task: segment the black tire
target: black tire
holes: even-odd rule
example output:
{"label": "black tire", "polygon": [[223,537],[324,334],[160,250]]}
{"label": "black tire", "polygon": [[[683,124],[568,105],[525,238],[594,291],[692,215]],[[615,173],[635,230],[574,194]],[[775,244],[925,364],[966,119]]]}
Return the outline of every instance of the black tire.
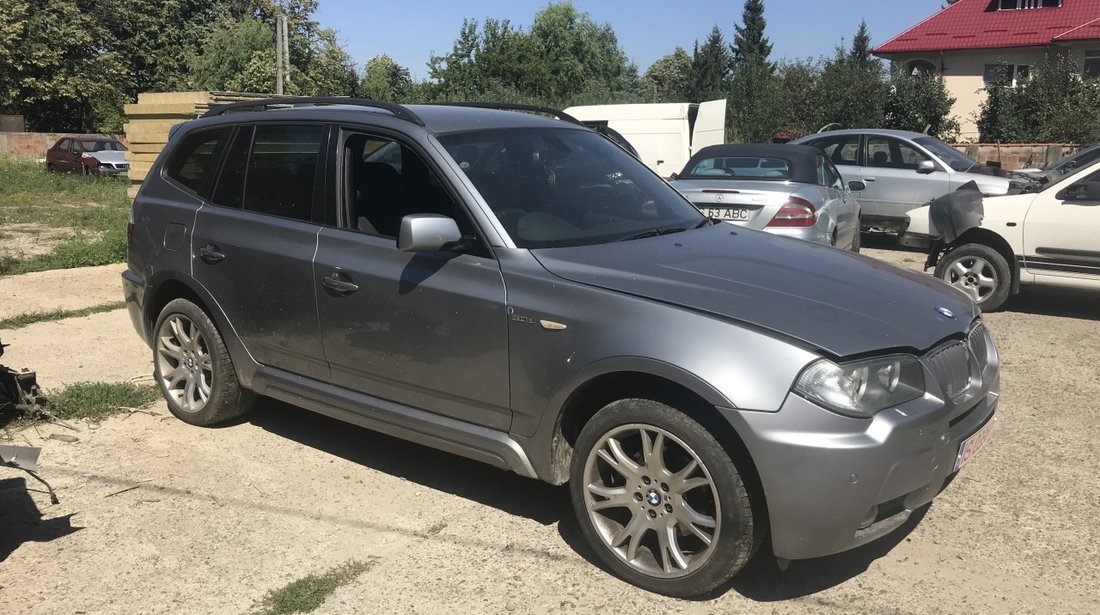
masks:
{"label": "black tire", "polygon": [[861,223],[857,221],[857,225],[855,233],[854,238],[850,247],[850,250],[855,253],[860,253],[862,242],[862,238]]}
{"label": "black tire", "polygon": [[[222,423],[244,415],[252,405],[255,395],[240,385],[230,355],[218,330],[207,314],[195,303],[183,298],[171,301],[162,309],[153,330],[154,377],[161,389],[170,410],[177,418],[194,425],[207,426]],[[177,389],[177,385],[183,386],[182,390]]]}
{"label": "black tire", "polygon": [[52,174],[57,173],[57,171],[56,167],[52,164],[47,164],[46,168],[47,172]]}
{"label": "black tire", "polygon": [[[689,597],[705,594],[731,580],[754,554],[761,541],[763,528],[756,521],[745,486],[730,456],[710,432],[692,418],[663,403],[644,399],[625,399],[611,403],[599,411],[581,430],[571,463],[570,486],[574,512],[586,541],[602,562],[621,578],[643,589],[668,596]],[[613,451],[609,437],[619,445],[619,449],[642,464],[632,480],[614,470],[601,454]],[[662,437],[661,455],[646,458],[640,438],[645,437],[651,451],[658,450],[657,434]],[[702,521],[685,524],[680,516],[695,512],[714,525]],[[698,529],[709,536],[709,546],[691,534]],[[680,566],[666,545],[673,545],[686,565]],[[621,538],[636,521],[639,527],[625,541]],[[656,528],[663,524],[668,538],[662,542]],[[629,546],[637,540],[634,559],[628,561]],[[678,484],[704,482],[677,491]],[[609,489],[620,493],[600,500]],[[652,438],[637,435],[647,428]],[[620,539],[617,552],[612,535]],[[693,458],[698,464],[693,472],[690,468]],[[637,446],[632,445],[631,434],[637,439]]]}
{"label": "black tire", "polygon": [[[1012,281],[1012,272],[1006,259],[996,250],[986,245],[971,243],[952,249],[941,258],[935,269],[935,276],[969,295],[984,312],[991,312],[1000,308],[1008,298],[1011,291]],[[962,269],[977,272],[973,275],[963,274]],[[992,279],[991,287],[980,286],[989,283],[982,278]]]}

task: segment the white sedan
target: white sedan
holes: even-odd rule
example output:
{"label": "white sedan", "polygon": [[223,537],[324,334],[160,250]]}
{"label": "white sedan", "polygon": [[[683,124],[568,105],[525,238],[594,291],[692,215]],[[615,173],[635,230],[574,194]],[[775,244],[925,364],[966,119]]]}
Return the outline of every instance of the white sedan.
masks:
{"label": "white sedan", "polygon": [[[1050,182],[1034,192],[984,199],[984,215],[979,224],[968,229],[954,229],[958,237],[946,244],[934,242],[927,266],[935,265],[935,275],[969,295],[985,311],[996,310],[1024,284],[1045,285],[1100,289],[1100,161],[1089,165]],[[909,211],[909,239],[938,238],[940,234],[929,221],[929,206]]]}

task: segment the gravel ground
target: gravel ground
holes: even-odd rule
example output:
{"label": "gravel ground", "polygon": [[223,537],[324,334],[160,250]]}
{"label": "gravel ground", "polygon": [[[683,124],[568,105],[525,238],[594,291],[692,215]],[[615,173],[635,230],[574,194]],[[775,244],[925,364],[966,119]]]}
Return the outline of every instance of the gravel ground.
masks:
{"label": "gravel ground", "polygon": [[[316,613],[569,613],[653,611],[687,613],[1098,613],[1100,538],[1100,422],[1095,400],[1100,397],[1100,303],[1098,294],[1048,289],[1024,294],[987,320],[1003,357],[1003,396],[994,437],[943,495],[896,533],[862,548],[829,558],[795,562],[782,574],[768,557],[757,557],[730,587],[706,601],[681,601],[648,594],[615,579],[594,564],[571,518],[567,491],[467,460],[346,425],[275,402],[262,402],[248,421],[213,430],[190,427],[171,417],[162,403],[94,425],[83,423],[74,444],[48,438],[63,429],[45,425],[16,434],[15,441],[43,446],[42,472],[56,487],[62,503],[56,506],[14,471],[0,474],[0,613],[242,613],[273,588],[353,559],[373,564],[365,573],[333,594]],[[150,357],[121,311],[0,333],[11,346],[5,363],[35,368],[47,387],[82,379],[119,380],[149,373]],[[919,269],[920,253],[869,248],[868,255]],[[117,271],[54,272],[65,279],[101,279],[118,289]],[[87,300],[89,306],[116,299],[119,294]],[[25,301],[24,309],[57,308]]]}

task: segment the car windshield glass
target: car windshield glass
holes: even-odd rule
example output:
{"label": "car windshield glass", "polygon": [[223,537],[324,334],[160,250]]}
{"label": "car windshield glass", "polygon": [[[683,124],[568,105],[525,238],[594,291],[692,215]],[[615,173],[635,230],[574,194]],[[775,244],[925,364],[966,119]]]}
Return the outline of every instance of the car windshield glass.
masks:
{"label": "car windshield glass", "polygon": [[1100,157],[1100,147],[1094,147],[1079,152],[1056,163],[1045,169],[1046,173],[1055,172],[1060,174],[1064,174],[1074,169],[1083,167],[1093,162]]}
{"label": "car windshield glass", "polygon": [[88,140],[82,140],[81,143],[83,150],[87,152],[110,151],[125,151],[125,148],[121,144],[116,141]]}
{"label": "car windshield glass", "polygon": [[791,164],[789,160],[781,158],[750,156],[738,156],[734,157],[715,157],[700,159],[682,178],[744,178],[758,180],[783,181],[791,179]]}
{"label": "car windshield glass", "polygon": [[469,178],[517,245],[526,248],[545,248],[595,244],[646,237],[689,229],[707,223],[707,219],[677,192],[640,162],[595,132],[570,129],[505,129],[467,132],[443,136],[439,140]]}
{"label": "car windshield glass", "polygon": [[922,146],[928,150],[950,166],[954,171],[964,172],[981,166],[979,163],[967,157],[942,141],[931,137],[919,137],[912,140],[916,143]]}

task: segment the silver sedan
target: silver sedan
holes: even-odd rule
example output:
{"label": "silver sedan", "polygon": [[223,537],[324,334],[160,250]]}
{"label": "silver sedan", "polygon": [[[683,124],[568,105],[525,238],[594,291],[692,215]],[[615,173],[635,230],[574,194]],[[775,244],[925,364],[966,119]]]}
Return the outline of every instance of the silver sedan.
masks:
{"label": "silver sedan", "polygon": [[699,151],[688,161],[682,173],[673,177],[672,185],[709,217],[735,224],[859,252],[861,206],[852,193],[865,187],[861,181],[846,185],[834,165],[821,151],[811,147],[783,144],[712,145]]}

